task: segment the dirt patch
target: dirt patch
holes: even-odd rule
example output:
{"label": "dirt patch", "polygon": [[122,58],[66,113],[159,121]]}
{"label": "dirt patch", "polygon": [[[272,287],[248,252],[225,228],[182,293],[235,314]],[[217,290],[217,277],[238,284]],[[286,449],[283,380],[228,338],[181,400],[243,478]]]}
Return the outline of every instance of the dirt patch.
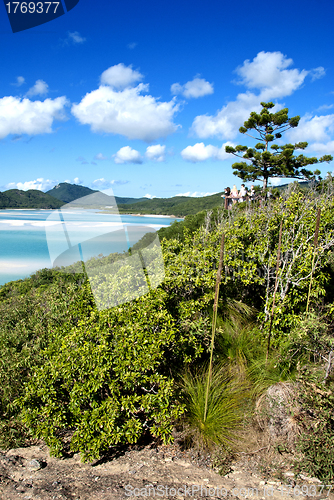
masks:
{"label": "dirt patch", "polygon": [[[8,500],[124,500],[128,498],[176,498],[180,500],[210,498],[256,499],[309,498],[317,499],[334,498],[326,492],[320,495],[319,481],[304,477],[295,477],[290,467],[288,458],[278,454],[277,463],[273,459],[273,451],[269,444],[252,451],[239,452],[219,459],[209,456],[201,456],[193,450],[183,451],[179,445],[163,446],[152,445],[127,447],[91,464],[82,464],[78,454],[62,459],[51,458],[47,446],[42,441],[34,446],[0,452],[0,498]],[[298,494],[296,487],[304,485],[304,495]],[[249,448],[257,444],[251,440],[246,447]],[[218,473],[218,469],[223,470],[224,476]]]}

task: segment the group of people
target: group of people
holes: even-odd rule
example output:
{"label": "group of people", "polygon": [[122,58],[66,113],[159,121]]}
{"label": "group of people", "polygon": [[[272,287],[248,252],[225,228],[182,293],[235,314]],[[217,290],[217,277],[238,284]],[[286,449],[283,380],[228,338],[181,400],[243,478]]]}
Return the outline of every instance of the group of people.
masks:
{"label": "group of people", "polygon": [[225,188],[224,193],[222,196],[225,200],[225,209],[231,209],[232,205],[238,202],[248,201],[246,200],[253,201],[255,197],[254,185],[252,185],[249,191],[247,189],[243,183],[239,192],[235,184],[231,191],[230,187]]}

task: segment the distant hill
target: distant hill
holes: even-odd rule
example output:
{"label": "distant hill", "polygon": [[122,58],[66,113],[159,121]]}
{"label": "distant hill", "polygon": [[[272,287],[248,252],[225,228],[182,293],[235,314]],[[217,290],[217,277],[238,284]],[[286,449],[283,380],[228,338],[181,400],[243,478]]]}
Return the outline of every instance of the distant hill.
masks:
{"label": "distant hill", "polygon": [[60,200],[64,203],[69,203],[79,198],[89,195],[99,191],[90,189],[90,188],[74,184],[66,183],[61,183],[45,193],[49,195],[59,200]]}
{"label": "distant hill", "polygon": [[[299,186],[303,189],[305,189],[310,188],[313,184],[314,186],[314,181],[298,181]],[[285,190],[291,183],[286,183],[288,184],[284,184],[276,186],[271,186],[278,190],[281,191]],[[317,185],[317,182],[316,183]]]}
{"label": "distant hill", "polygon": [[[74,184],[66,183],[65,182],[59,184],[52,189],[45,193],[48,194],[66,203],[70,203],[80,198],[99,192],[101,192],[97,190],[93,190],[87,187],[82,186]],[[115,196],[116,204],[123,204],[134,203],[139,201],[146,200],[146,198],[139,198],[119,197]]]}
{"label": "distant hill", "polygon": [[148,199],[144,197],[140,198],[127,198],[115,196],[115,199],[118,205],[121,204],[131,204],[136,203],[138,202],[147,200]]}
{"label": "distant hill", "polygon": [[169,215],[182,216],[195,214],[203,210],[210,209],[222,205],[223,201],[221,197],[222,192],[209,196],[196,198],[194,197],[176,196],[171,198],[163,198],[145,199],[145,201],[138,201],[135,203],[119,204],[118,206],[120,213],[137,213],[146,214]]}
{"label": "distant hill", "polygon": [[[23,191],[16,189],[10,190],[0,193],[0,209],[13,208],[21,208],[54,209],[62,207],[65,204],[69,204],[74,208],[84,207],[88,208],[105,209],[112,212],[113,200],[105,194],[97,190],[93,190],[87,187],[77,185],[68,183],[61,183],[45,193],[38,190],[33,190]],[[195,198],[196,197],[177,196],[170,198],[155,198],[151,199],[143,198],[115,197],[119,213],[167,215],[173,215],[182,217],[186,215],[194,215],[201,211],[211,209],[222,205],[223,201],[221,197],[222,192],[213,195]],[[306,189],[310,187],[312,181],[299,181],[301,188]],[[281,191],[287,188],[288,184],[277,186],[277,189]]]}
{"label": "distant hill", "polygon": [[18,208],[27,209],[31,208],[40,209],[55,209],[60,208],[64,203],[60,201],[51,196],[38,190],[30,190],[24,191],[16,189],[12,189],[4,192],[0,192],[0,209]]}

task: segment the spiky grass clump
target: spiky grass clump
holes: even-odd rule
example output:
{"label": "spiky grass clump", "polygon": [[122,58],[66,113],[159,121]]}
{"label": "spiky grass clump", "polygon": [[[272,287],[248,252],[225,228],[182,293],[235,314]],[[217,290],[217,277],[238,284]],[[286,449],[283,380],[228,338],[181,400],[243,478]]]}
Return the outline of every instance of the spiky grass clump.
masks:
{"label": "spiky grass clump", "polygon": [[243,419],[243,403],[246,396],[245,389],[245,385],[232,379],[228,366],[224,364],[212,369],[212,375],[209,387],[207,407],[205,417],[205,407],[206,391],[208,376],[208,368],[201,369],[194,375],[188,372],[182,377],[182,387],[186,409],[184,420],[186,432],[191,444],[203,449],[210,449],[216,446],[225,446],[234,441]]}

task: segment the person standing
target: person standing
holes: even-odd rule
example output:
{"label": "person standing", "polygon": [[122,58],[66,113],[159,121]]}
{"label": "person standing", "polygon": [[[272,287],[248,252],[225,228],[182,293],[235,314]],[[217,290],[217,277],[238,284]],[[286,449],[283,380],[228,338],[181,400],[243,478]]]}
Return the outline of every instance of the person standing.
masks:
{"label": "person standing", "polygon": [[241,188],[239,192],[239,203],[244,202],[242,201],[246,201],[247,191],[244,184],[243,185],[242,183]]}
{"label": "person standing", "polygon": [[232,202],[230,196],[231,198],[231,192],[230,187],[226,187],[224,190],[224,194],[220,196],[224,198],[224,208],[226,209],[230,209],[231,207]]}
{"label": "person standing", "polygon": [[231,195],[233,204],[237,203],[237,200],[239,196],[238,189],[237,191],[236,185],[233,185],[233,187],[231,191]]}

